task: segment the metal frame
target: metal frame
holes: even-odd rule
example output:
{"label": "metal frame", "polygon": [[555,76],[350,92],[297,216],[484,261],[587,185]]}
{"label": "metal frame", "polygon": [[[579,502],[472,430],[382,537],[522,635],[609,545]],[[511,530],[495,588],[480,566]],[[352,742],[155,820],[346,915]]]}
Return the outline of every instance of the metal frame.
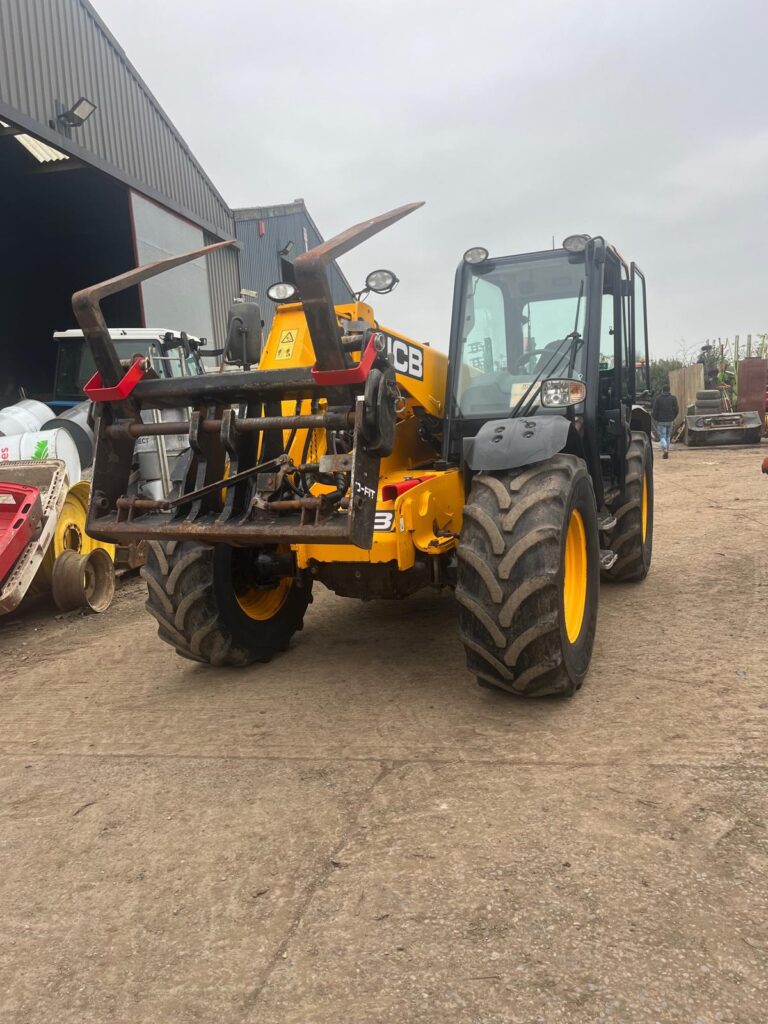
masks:
{"label": "metal frame", "polygon": [[[96,448],[87,532],[96,538],[125,544],[137,539],[194,540],[238,546],[285,543],[350,543],[366,550],[372,546],[379,468],[380,422],[395,399],[389,391],[368,390],[368,375],[374,367],[392,373],[372,336],[360,337],[360,351],[374,356],[354,364],[342,339],[328,284],[326,269],[335,258],[423,205],[416,202],[353,227],[297,258],[295,268],[316,361],[315,367],[235,372],[178,378],[126,381],[99,304],[104,297],[233,243],[219,243],[143,266],[73,295],[73,309],[92,352],[100,381],[111,400],[97,404]],[[188,434],[191,457],[181,496],[160,500],[132,497],[128,494],[136,438],[184,432]],[[284,447],[283,430],[350,431],[354,440],[350,454],[325,456],[315,463],[296,465]],[[289,479],[297,473],[337,480],[335,490],[319,494],[297,491]],[[184,423],[143,423],[143,410],[192,409]],[[311,400],[314,410],[320,398],[326,399],[327,412],[292,416],[282,415],[283,400]]]}

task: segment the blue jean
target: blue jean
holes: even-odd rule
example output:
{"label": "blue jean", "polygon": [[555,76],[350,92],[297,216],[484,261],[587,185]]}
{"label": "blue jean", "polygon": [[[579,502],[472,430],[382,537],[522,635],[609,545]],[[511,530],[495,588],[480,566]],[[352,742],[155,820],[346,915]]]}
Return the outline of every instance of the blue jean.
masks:
{"label": "blue jean", "polygon": [[658,422],[656,424],[662,450],[669,451],[671,432],[673,424],[672,422]]}

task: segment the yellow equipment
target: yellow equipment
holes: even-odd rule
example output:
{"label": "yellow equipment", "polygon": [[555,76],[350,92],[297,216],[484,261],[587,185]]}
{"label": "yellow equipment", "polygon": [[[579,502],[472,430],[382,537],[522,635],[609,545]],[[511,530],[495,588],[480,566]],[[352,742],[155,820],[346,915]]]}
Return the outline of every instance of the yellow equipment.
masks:
{"label": "yellow equipment", "polygon": [[[159,380],[140,359],[127,367],[118,361],[98,304],[102,297],[213,250],[215,246],[147,266],[77,294],[72,302],[99,372],[86,388],[97,405],[97,442],[88,530],[93,537],[125,544],[148,540],[147,607],[158,621],[160,637],[184,656],[218,665],[246,665],[281,652],[302,624],[316,580],[341,595],[365,599],[404,597],[427,585],[455,588],[468,666],[480,683],[527,696],[574,693],[587,673],[594,640],[600,577],[642,580],[650,567],[653,526],[653,483],[649,417],[636,404],[636,346],[647,347],[644,277],[601,237],[570,236],[559,250],[492,259],[480,246],[467,251],[457,271],[449,355],[380,324],[365,300],[333,307],[326,274],[329,261],[416,208],[414,203],[351,229],[295,260],[295,276],[268,289],[278,308],[268,337],[262,346],[260,310],[252,303],[238,302],[230,312],[225,360],[242,369],[175,380]],[[143,498],[136,484],[136,439],[172,433],[189,435],[175,490],[159,500]],[[398,281],[390,271],[374,271],[364,292],[387,293]],[[144,410],[171,410],[178,415],[145,423]],[[614,349],[608,361],[599,352],[608,337]]]}
{"label": "yellow equipment", "polygon": [[50,590],[55,561],[66,551],[73,551],[83,556],[97,549],[104,549],[114,563],[116,550],[114,544],[96,540],[89,536],[86,530],[86,523],[90,490],[88,481],[80,481],[68,489],[62,508],[57,518],[53,536],[33,583],[33,593],[41,593]]}

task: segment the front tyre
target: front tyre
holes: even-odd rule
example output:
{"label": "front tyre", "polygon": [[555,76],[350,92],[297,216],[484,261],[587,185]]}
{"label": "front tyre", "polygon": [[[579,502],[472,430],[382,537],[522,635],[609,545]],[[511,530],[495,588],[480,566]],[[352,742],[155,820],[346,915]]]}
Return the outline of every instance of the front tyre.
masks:
{"label": "front tyre", "polygon": [[464,521],[458,550],[459,568],[456,595],[460,605],[460,631],[469,667],[481,684],[497,687],[522,696],[571,695],[581,686],[589,666],[596,628],[600,572],[597,511],[591,479],[581,458],[563,454],[525,469],[475,475],[464,511]]}
{"label": "front tyre", "polygon": [[221,545],[210,546],[191,542],[162,543],[149,541],[147,561],[142,571],[148,590],[148,598],[145,606],[158,622],[158,635],[182,656],[216,666],[245,666],[258,661],[268,661],[275,653],[285,650],[293,634],[302,628],[305,611],[311,600],[311,580],[284,577],[267,584],[254,584],[252,567],[253,551]]}

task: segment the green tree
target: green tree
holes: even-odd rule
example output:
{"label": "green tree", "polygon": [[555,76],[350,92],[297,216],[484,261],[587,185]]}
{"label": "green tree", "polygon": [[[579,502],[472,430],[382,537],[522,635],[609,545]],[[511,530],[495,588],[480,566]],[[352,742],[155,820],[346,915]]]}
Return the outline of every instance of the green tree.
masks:
{"label": "green tree", "polygon": [[673,358],[665,359],[651,360],[650,365],[651,391],[654,396],[661,392],[662,386],[669,383],[669,375],[670,371],[680,369],[685,365],[680,359]]}

